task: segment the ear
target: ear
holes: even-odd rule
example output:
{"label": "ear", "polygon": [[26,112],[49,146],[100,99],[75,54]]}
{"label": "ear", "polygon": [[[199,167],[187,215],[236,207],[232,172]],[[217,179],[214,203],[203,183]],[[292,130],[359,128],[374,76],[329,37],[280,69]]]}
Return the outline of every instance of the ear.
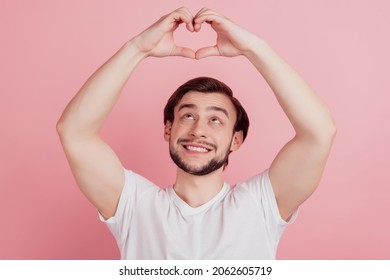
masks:
{"label": "ear", "polygon": [[164,128],[164,139],[168,142],[170,138],[172,125],[171,122],[167,121]]}
{"label": "ear", "polygon": [[241,129],[240,131],[238,131],[234,132],[232,141],[230,149],[231,152],[238,150],[241,145],[242,145],[243,141],[243,133]]}

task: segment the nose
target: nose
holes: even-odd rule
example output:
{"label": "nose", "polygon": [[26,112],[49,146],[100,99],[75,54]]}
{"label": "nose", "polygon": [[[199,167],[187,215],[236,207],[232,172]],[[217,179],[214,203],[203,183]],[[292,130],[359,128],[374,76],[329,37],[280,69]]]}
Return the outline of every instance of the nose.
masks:
{"label": "nose", "polygon": [[196,138],[206,138],[207,136],[207,131],[206,124],[203,124],[201,120],[197,120],[197,121],[193,123],[189,132],[189,135]]}

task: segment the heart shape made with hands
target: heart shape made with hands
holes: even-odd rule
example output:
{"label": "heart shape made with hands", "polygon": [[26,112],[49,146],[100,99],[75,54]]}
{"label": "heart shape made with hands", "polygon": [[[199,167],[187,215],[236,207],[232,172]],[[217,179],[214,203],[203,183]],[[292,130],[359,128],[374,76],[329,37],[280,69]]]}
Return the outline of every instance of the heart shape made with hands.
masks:
{"label": "heart shape made with hands", "polygon": [[[187,9],[179,9],[164,18],[169,20],[170,26],[173,22],[173,27],[170,32],[171,38],[173,41],[174,47],[171,51],[170,55],[182,56],[186,57],[199,59],[211,56],[222,56],[231,57],[243,54],[243,50],[245,48],[249,38],[251,37],[249,33],[235,24],[227,18],[209,9],[205,8],[201,9],[198,14],[193,17]],[[195,51],[187,47],[178,46],[173,39],[173,32],[182,24],[186,25],[186,29],[192,33],[199,33],[201,30],[204,23],[210,26],[215,32],[217,36],[215,45],[211,46],[202,47]]]}
{"label": "heart shape made with hands", "polygon": [[[212,28],[207,25],[206,27],[200,28],[196,31],[190,32],[185,26],[177,28],[174,32],[174,40],[175,48],[170,55],[182,56],[186,57],[199,59],[204,58],[211,55],[215,56],[220,55],[218,48],[216,44],[216,33]],[[191,45],[191,48],[188,46]]]}
{"label": "heart shape made with hands", "polygon": [[[136,42],[139,48],[148,55],[157,57],[174,56],[179,56],[191,58],[200,59],[210,56],[220,56],[231,57],[245,54],[245,51],[253,37],[249,32],[241,28],[225,17],[211,10],[203,8],[194,18],[188,10],[184,8],[180,8],[162,18],[138,36]],[[204,22],[210,26],[215,32],[217,36],[215,45],[211,46],[201,47],[196,51],[186,46],[181,46],[176,43],[173,35],[182,23],[190,33],[199,33]]]}
{"label": "heart shape made with hands", "polygon": [[177,55],[191,58],[200,59],[210,56],[217,56],[232,57],[244,54],[250,44],[249,42],[254,38],[252,34],[232,22],[228,19],[217,14],[205,14],[200,18],[194,17],[191,22],[177,22],[178,24],[173,31],[174,32],[181,23],[186,23],[186,29],[192,33],[199,33],[201,30],[204,23],[208,24],[217,35],[215,45],[202,47],[195,51],[187,47],[182,47],[175,45],[173,52],[169,55]]}

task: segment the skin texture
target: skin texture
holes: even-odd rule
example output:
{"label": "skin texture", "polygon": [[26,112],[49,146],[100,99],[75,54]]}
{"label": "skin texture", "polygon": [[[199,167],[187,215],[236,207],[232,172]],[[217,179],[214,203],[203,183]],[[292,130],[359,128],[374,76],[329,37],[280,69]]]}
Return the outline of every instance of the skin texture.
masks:
{"label": "skin texture", "polygon": [[[138,64],[149,57],[181,56],[192,59],[202,59],[212,56],[232,57],[243,56],[259,71],[259,78],[264,78],[271,88],[281,107],[295,130],[295,136],[280,150],[268,170],[282,219],[286,219],[312,194],[319,184],[336,132],[335,124],[329,111],[302,77],[281,58],[265,41],[239,26],[224,16],[207,8],[202,9],[194,16],[187,8],[182,7],[164,16],[148,28],[130,40],[89,78],[65,109],[57,125],[57,129],[70,166],[80,189],[102,214],[106,219],[114,215],[124,183],[123,167],[118,157],[99,135],[103,123],[117,101],[123,87]],[[215,128],[215,113],[222,114],[220,111],[211,113],[206,107],[217,106],[231,113],[232,105],[216,93],[207,95],[194,92],[184,96],[179,105],[185,102],[193,105],[193,115],[181,118],[182,110],[175,109],[175,121],[164,126],[164,138],[168,141],[170,149],[174,151],[183,162],[191,168],[200,169],[213,159],[221,159],[228,150],[235,152],[243,142],[241,132],[231,132],[235,119],[232,114],[221,128]],[[223,184],[222,173],[224,168],[220,167],[207,174],[199,176],[178,168],[174,188],[177,194],[192,207],[196,207],[208,201],[218,193]],[[216,42],[214,46],[206,46],[195,51],[188,47],[177,46],[173,39],[173,33],[183,23],[189,32],[201,32],[203,24],[209,24],[216,33]],[[207,153],[202,154],[187,151],[179,139],[188,139],[192,145],[204,145],[212,149]],[[204,143],[210,143],[216,146],[209,146]]]}
{"label": "skin texture", "polygon": [[[165,139],[169,141],[170,151],[178,161],[182,163],[184,171],[193,175],[206,175],[221,168],[224,164],[228,155],[231,150],[231,146],[233,135],[233,129],[236,119],[236,113],[233,105],[227,97],[222,94],[216,93],[212,93],[188,92],[182,99],[176,107],[175,112],[175,120],[173,126],[174,133],[172,135],[168,130],[169,139]],[[194,151],[188,151],[187,146],[205,148],[209,151],[205,153]],[[167,127],[172,129],[172,124],[168,124]]]}

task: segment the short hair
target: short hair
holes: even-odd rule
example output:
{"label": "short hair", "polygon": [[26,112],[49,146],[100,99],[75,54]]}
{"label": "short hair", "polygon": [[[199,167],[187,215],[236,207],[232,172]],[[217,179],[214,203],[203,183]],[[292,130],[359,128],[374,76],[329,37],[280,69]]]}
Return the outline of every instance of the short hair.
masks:
{"label": "short hair", "polygon": [[230,100],[233,104],[235,108],[237,116],[233,131],[234,132],[243,131],[243,139],[244,141],[248,133],[249,125],[249,119],[247,114],[245,110],[241,104],[233,95],[233,90],[224,83],[216,79],[208,77],[200,77],[189,80],[178,88],[171,96],[168,100],[166,105],[164,109],[164,125],[169,121],[169,122],[173,123],[174,119],[174,110],[177,105],[186,93],[190,91],[195,91],[205,93],[220,93],[226,95]]}
{"label": "short hair", "polygon": [[224,94],[229,97],[235,108],[237,117],[236,122],[234,126],[234,132],[243,130],[243,139],[245,140],[248,132],[249,126],[249,119],[247,114],[245,110],[239,101],[233,95],[232,89],[224,83],[216,79],[208,77],[200,77],[189,80],[178,88],[171,96],[168,101],[164,109],[164,125],[168,121],[173,123],[174,119],[174,110],[176,106],[187,92],[191,91],[195,91],[205,93],[220,93]]}

